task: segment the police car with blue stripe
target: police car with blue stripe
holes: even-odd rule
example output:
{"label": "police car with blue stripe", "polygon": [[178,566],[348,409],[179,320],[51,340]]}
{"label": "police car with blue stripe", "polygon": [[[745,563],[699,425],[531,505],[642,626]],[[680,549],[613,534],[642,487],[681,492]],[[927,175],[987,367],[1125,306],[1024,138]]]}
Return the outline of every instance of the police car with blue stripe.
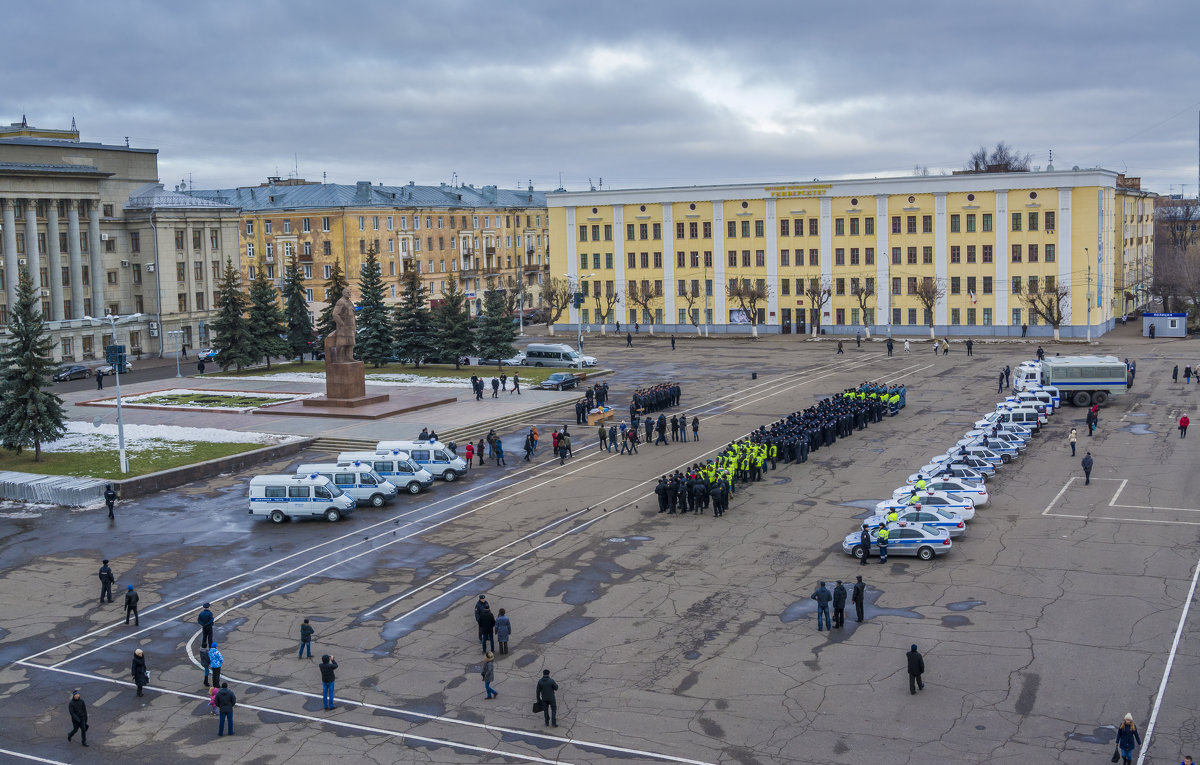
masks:
{"label": "police car with blue stripe", "polygon": [[[953,546],[948,533],[944,530],[936,529],[899,522],[888,526],[889,538],[888,555],[904,555],[915,556],[926,561],[949,552]],[[846,536],[842,544],[843,552],[861,560],[866,553],[860,543],[860,532],[855,532]],[[870,555],[878,556],[879,552],[877,541],[878,529],[870,528]]]}
{"label": "police car with blue stripe", "polygon": [[951,538],[955,538],[965,533],[966,525],[965,519],[961,515],[939,508],[925,508],[919,503],[903,509],[894,510],[897,517],[891,521],[887,520],[890,513],[876,515],[869,517],[861,522],[873,528],[884,522],[892,523],[903,522],[912,525],[919,525],[946,530]]}

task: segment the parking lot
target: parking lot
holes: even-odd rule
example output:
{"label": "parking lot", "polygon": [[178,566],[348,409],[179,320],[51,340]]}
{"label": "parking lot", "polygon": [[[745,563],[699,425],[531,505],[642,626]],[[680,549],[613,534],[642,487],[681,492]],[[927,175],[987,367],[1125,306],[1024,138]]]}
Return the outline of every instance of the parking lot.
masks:
{"label": "parking lot", "polygon": [[[976,344],[975,356],[935,356],[923,345],[889,359],[879,343],[835,357],[833,343],[682,340],[673,355],[666,339],[641,337],[626,351],[623,338],[590,341],[587,351],[618,371],[608,381],[619,406],[635,386],[680,380],[685,411],[701,418],[701,441],[642,447],[636,458],[596,450],[594,429],[576,429],[575,456],[562,467],[543,450],[531,466],[508,440],[509,468],[475,467],[466,481],[378,509],[361,508],[342,524],[298,522],[276,526],[246,515],[245,475],[228,476],[119,507],[115,527],[98,512],[35,510],[4,519],[0,638],[0,748],[59,762],[78,762],[80,750],[64,741],[69,690],[80,687],[92,713],[88,761],[326,763],[334,753],[383,762],[959,763],[1096,762],[1112,753],[1113,727],[1130,711],[1144,734],[1157,705],[1149,762],[1176,763],[1196,745],[1197,616],[1180,619],[1195,578],[1200,504],[1193,453],[1173,423],[1200,395],[1168,378],[1189,341],[1092,348],[1139,361],[1135,389],[1104,408],[1096,437],[1088,438],[1081,410],[1065,407],[1022,454],[987,483],[991,497],[947,555],[928,562],[906,557],[862,566],[841,551],[841,539],[928,458],[950,447],[996,401],[995,372],[1031,356],[1033,346]],[[658,475],[708,458],[735,437],[867,379],[906,383],[909,405],[899,414],[737,490],[725,517],[658,515],[652,488]],[[237,737],[217,739],[195,655],[197,609],[213,601],[228,680],[238,696]],[[472,604],[481,591],[513,618],[512,652],[496,661],[497,700],[484,701]],[[860,573],[868,585],[866,622],[817,632],[811,593],[819,580],[852,582]],[[338,710],[323,711],[316,663],[295,658],[296,636],[304,616],[316,626],[315,654],[332,653],[338,661]],[[135,583],[143,599],[141,628],[121,625],[118,604],[98,609],[96,571],[101,557],[112,558],[119,591]],[[547,728],[528,710],[543,667],[559,682],[559,729]],[[909,695],[903,655],[914,642],[926,656],[926,689]],[[140,700],[128,682],[132,648],[144,648],[154,682]],[[1089,487],[1065,439],[1072,424],[1097,462]],[[324,456],[309,453],[258,472],[286,469]]]}

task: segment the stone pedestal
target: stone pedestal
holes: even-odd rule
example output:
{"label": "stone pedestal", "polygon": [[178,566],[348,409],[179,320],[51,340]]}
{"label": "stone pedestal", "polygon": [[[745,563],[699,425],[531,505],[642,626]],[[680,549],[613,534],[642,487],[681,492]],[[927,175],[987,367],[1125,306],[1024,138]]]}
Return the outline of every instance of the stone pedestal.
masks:
{"label": "stone pedestal", "polygon": [[305,399],[301,402],[307,407],[338,408],[354,408],[387,402],[389,394],[366,395],[364,364],[361,360],[348,362],[326,363],[326,382],[327,392],[325,397]]}

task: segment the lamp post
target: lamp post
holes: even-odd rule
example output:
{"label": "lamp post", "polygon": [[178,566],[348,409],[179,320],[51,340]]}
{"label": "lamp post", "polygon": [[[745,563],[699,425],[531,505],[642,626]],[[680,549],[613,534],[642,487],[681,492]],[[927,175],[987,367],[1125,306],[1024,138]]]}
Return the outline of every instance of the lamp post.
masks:
{"label": "lamp post", "polygon": [[[118,428],[119,463],[121,473],[129,473],[125,444],[121,402],[120,379],[120,358],[113,365],[115,380],[116,403]],[[107,319],[113,332],[113,343],[116,344],[116,317],[108,313],[103,319],[99,319],[87,316],[83,317],[85,321],[102,322]],[[129,323],[141,317],[142,313],[137,313],[121,318],[121,324]]]}
{"label": "lamp post", "polygon": [[[577,338],[578,350],[582,355],[582,326],[581,313],[577,314]],[[592,273],[585,275],[579,275],[580,282],[575,283],[577,289],[580,285],[581,280],[594,277],[596,273]],[[574,307],[574,294],[575,290],[572,290],[571,300]],[[569,280],[571,275],[565,273],[563,276]],[[581,311],[581,308],[576,308],[577,312]]]}
{"label": "lamp post", "polygon": [[176,354],[177,360],[177,378],[182,378],[180,362],[182,338],[185,332],[181,329],[168,332],[167,334],[171,336],[176,336],[177,340],[177,350]]}

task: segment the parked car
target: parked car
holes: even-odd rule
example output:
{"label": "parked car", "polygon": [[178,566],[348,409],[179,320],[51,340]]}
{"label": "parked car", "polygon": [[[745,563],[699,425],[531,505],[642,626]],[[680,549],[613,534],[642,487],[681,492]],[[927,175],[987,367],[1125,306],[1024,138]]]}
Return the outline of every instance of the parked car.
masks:
{"label": "parked car", "polygon": [[521,366],[526,356],[525,351],[520,351],[515,355],[506,359],[498,360],[494,358],[481,358],[478,362],[478,366],[495,366],[498,364],[504,366]]}
{"label": "parked car", "polygon": [[[114,374],[114,370],[113,365],[105,364],[96,368],[103,375],[110,375]],[[120,370],[121,374],[126,374],[132,371],[133,368],[131,363],[127,359]]]}
{"label": "parked car", "polygon": [[[930,560],[936,555],[945,554],[951,550],[952,543],[948,533],[943,530],[933,530],[923,525],[916,527],[901,522],[889,525],[889,556],[914,555],[922,560]],[[860,532],[855,531],[846,536],[842,544],[843,551],[861,560],[865,552],[860,543]],[[870,529],[870,555],[878,556],[877,529]]]}
{"label": "parked car", "polygon": [[52,381],[64,381],[78,379],[84,379],[90,377],[92,373],[87,366],[75,364],[62,367],[52,377]]}
{"label": "parked car", "polygon": [[574,374],[567,372],[558,372],[552,374],[544,381],[538,384],[538,388],[544,389],[563,390],[567,388],[576,388],[578,381]]}
{"label": "parked car", "polygon": [[197,361],[209,362],[215,360],[218,351],[214,349],[205,349],[207,350],[202,350],[197,353]]}

